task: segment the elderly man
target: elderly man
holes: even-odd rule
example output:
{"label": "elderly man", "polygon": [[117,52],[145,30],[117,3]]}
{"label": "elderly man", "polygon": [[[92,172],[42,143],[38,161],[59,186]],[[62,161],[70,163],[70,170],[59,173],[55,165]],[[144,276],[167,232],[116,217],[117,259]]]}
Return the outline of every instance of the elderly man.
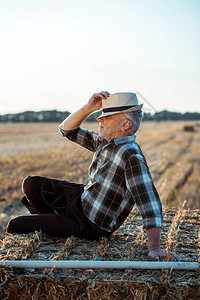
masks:
{"label": "elderly man", "polygon": [[[97,239],[102,236],[108,237],[121,226],[136,203],[143,220],[143,226],[147,231],[149,257],[156,259],[166,256],[166,252],[160,248],[160,236],[162,224],[162,206],[151,176],[144,156],[139,146],[135,141],[135,133],[139,128],[142,117],[142,104],[139,104],[135,93],[122,93],[110,94],[106,92],[101,92],[93,95],[85,106],[66,118],[59,127],[63,136],[95,153],[89,169],[89,180],[87,185],[72,183],[55,179],[37,176],[30,176],[25,179],[23,185],[23,191],[25,195],[22,199],[22,203],[28,208],[32,215],[21,216],[11,220],[6,230],[11,233],[26,233],[36,230],[40,230],[49,235],[67,237],[72,235],[87,239]],[[98,134],[81,128],[81,123],[92,113],[102,109],[102,113],[98,118],[99,125]],[[171,259],[180,260],[179,256],[172,252]]]}

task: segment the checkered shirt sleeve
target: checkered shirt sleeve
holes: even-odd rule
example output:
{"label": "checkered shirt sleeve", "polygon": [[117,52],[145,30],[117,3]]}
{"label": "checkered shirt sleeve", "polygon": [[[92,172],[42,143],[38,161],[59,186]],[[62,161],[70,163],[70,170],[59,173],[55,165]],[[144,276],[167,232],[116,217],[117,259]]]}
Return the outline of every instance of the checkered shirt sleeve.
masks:
{"label": "checkered shirt sleeve", "polygon": [[105,142],[105,140],[100,138],[96,132],[87,130],[88,129],[83,129],[80,127],[76,129],[68,131],[66,131],[59,127],[59,129],[63,136],[72,141],[80,145],[93,152],[95,152],[100,145]]}
{"label": "checkered shirt sleeve", "polygon": [[129,158],[126,164],[125,174],[126,180],[126,185],[132,196],[143,219],[143,226],[145,229],[157,227],[162,227],[162,221],[163,223],[162,214],[162,207],[160,199],[157,191],[154,185],[148,166],[134,155],[129,157]]}

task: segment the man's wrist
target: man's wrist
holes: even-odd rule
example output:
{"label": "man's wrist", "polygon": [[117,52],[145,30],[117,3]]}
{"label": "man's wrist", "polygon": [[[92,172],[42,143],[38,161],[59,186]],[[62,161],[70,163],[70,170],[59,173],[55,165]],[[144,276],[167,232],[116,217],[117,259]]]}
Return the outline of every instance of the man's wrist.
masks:
{"label": "man's wrist", "polygon": [[154,247],[149,246],[148,248],[148,252],[155,251],[159,251],[160,250],[160,246],[152,246]]}
{"label": "man's wrist", "polygon": [[160,227],[157,227],[153,228],[147,229],[148,242],[148,249],[149,253],[151,251],[156,251],[160,249],[160,235],[161,229]]}
{"label": "man's wrist", "polygon": [[88,104],[85,104],[82,108],[84,112],[88,115],[89,115],[94,112],[97,111]]}

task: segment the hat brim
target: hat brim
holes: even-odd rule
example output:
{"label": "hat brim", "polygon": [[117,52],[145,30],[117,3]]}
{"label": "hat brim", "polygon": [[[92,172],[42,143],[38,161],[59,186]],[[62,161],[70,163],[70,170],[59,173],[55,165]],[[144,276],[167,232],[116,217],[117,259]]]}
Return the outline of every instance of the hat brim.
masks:
{"label": "hat brim", "polygon": [[96,118],[97,121],[98,119],[112,115],[113,115],[121,113],[126,113],[139,110],[142,109],[143,105],[143,104],[139,105],[138,105],[128,109],[121,111],[105,112],[105,113],[102,111],[101,115]]}

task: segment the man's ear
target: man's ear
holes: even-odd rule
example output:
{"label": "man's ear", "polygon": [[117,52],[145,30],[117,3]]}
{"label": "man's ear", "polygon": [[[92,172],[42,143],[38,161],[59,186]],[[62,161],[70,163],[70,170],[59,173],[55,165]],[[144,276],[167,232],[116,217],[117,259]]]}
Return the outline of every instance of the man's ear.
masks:
{"label": "man's ear", "polygon": [[124,131],[125,131],[129,130],[132,126],[132,121],[130,120],[124,120],[122,126],[121,130]]}

